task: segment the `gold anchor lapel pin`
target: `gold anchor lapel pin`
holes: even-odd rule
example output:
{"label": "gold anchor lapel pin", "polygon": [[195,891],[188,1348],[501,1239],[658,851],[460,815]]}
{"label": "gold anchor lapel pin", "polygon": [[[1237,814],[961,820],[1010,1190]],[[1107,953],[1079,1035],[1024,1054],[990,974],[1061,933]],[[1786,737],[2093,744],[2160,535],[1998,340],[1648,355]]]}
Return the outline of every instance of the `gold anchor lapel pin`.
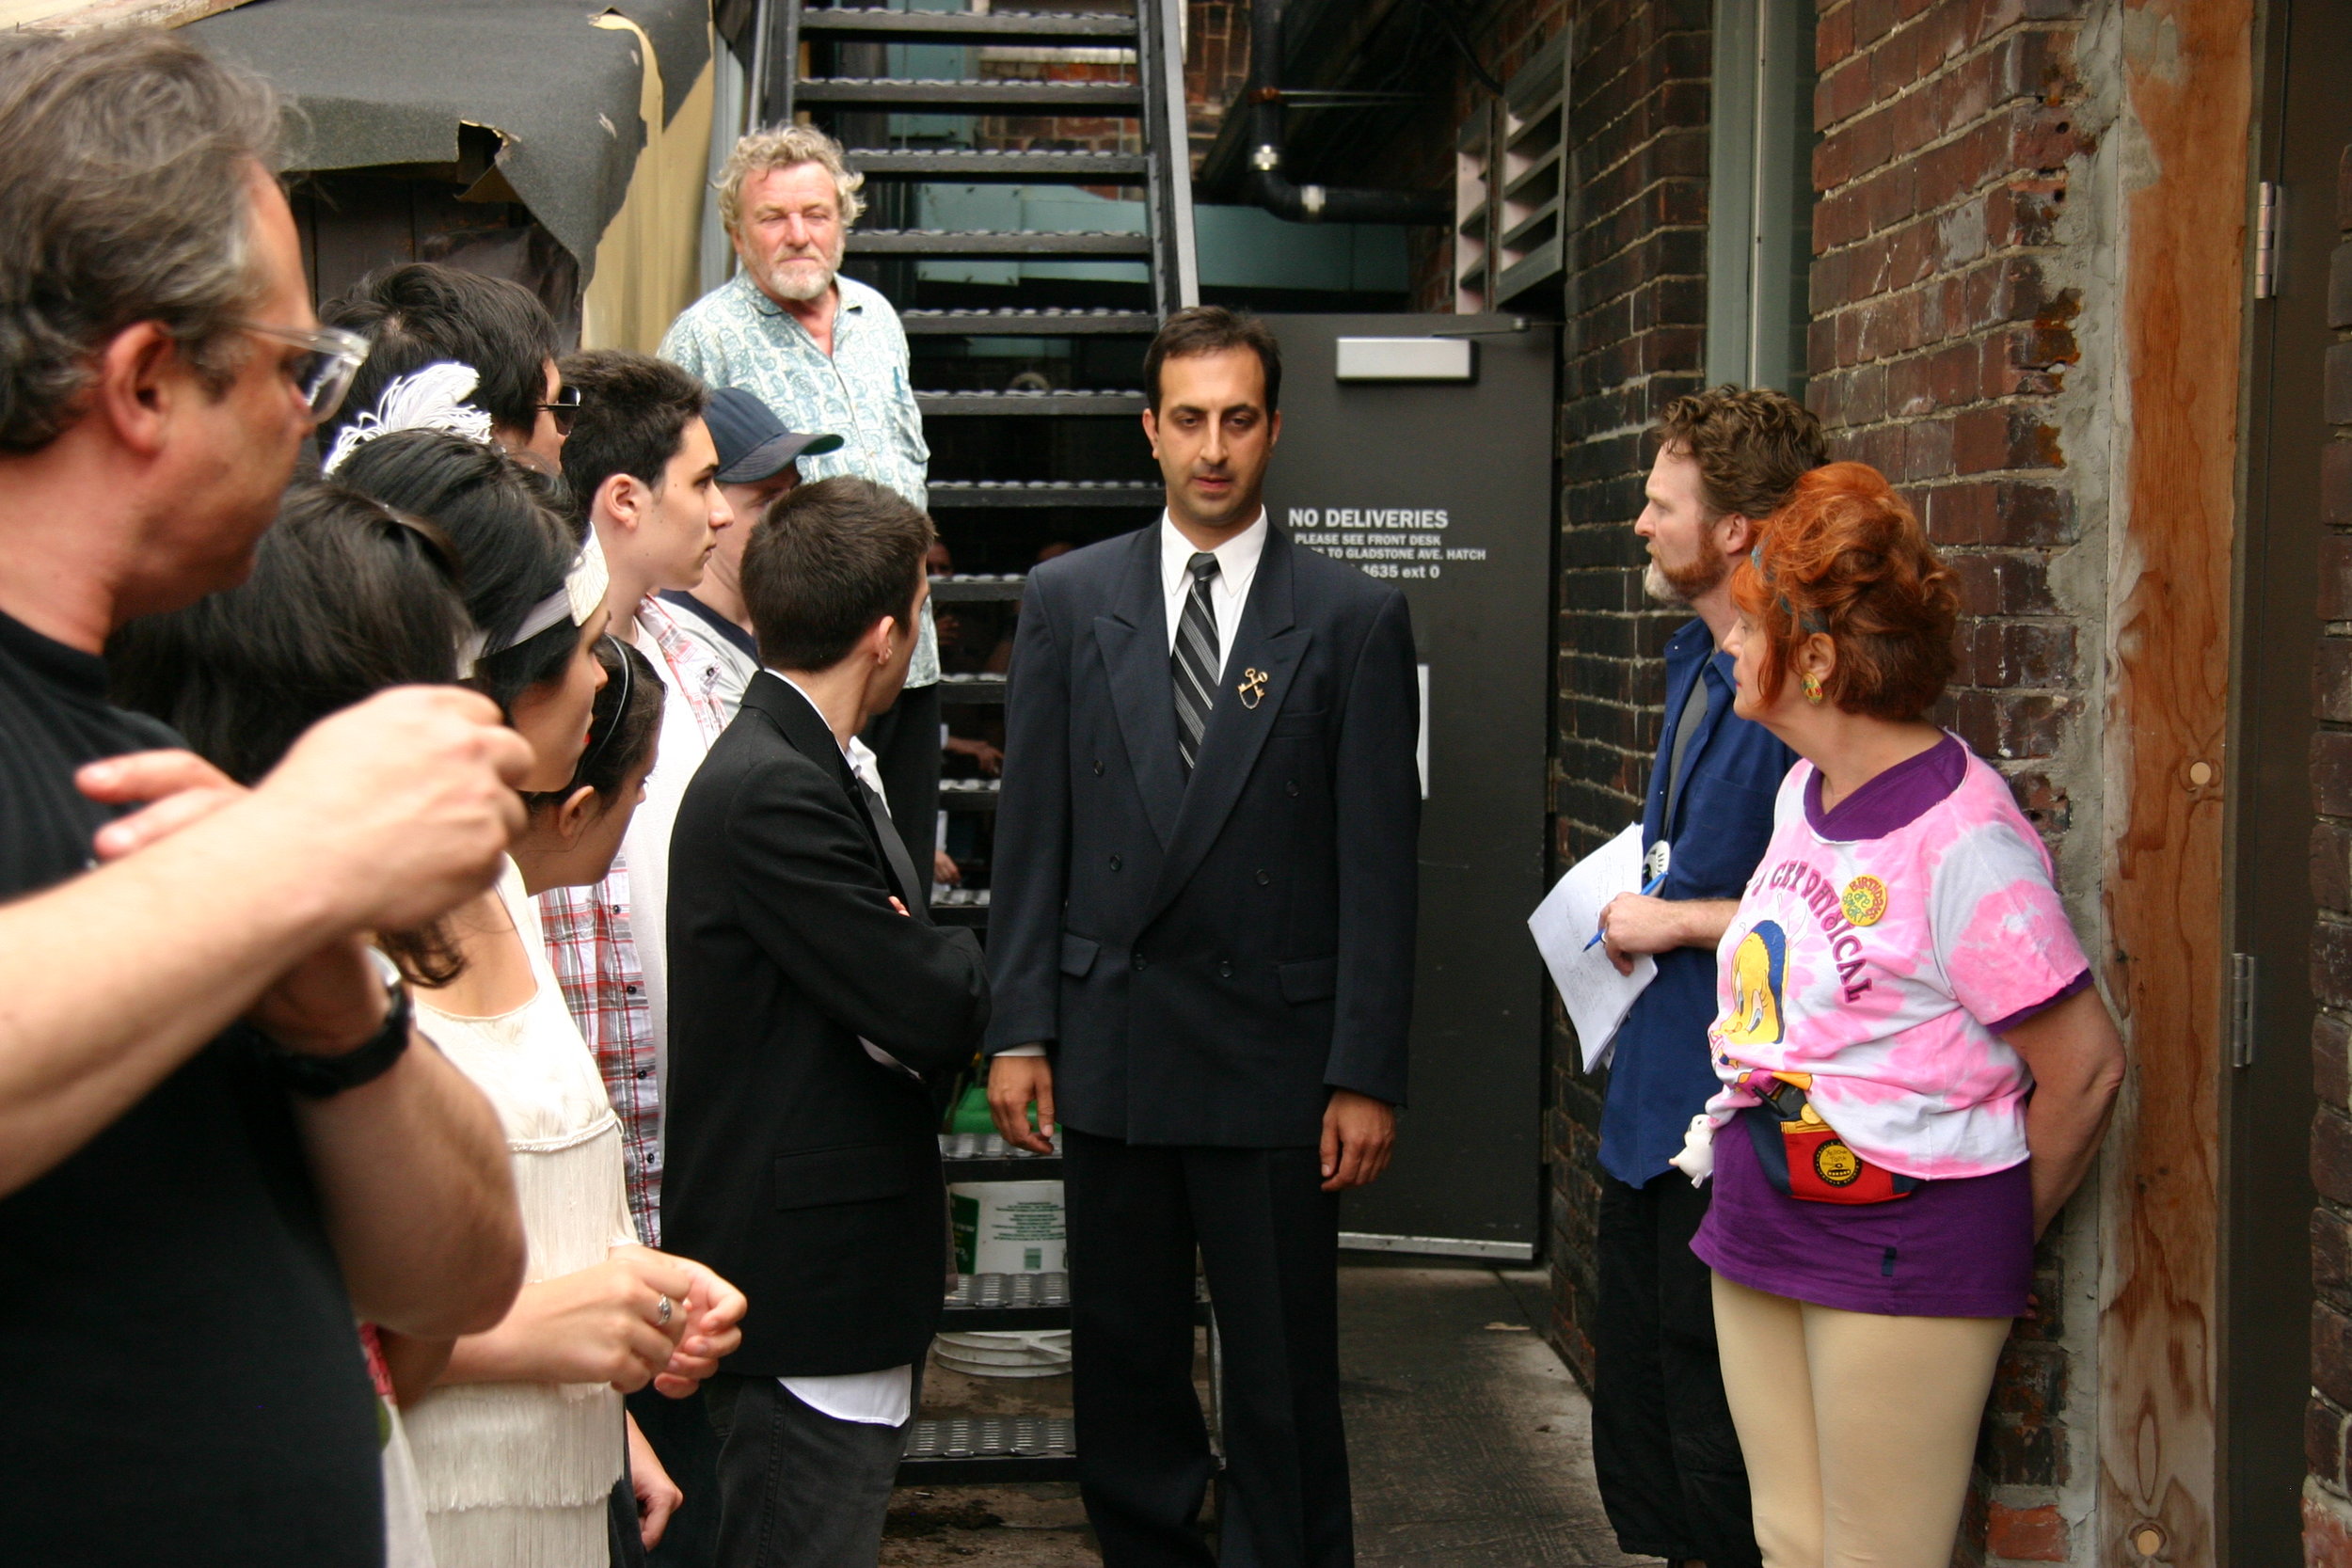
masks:
{"label": "gold anchor lapel pin", "polygon": [[1237,692],[1245,708],[1254,710],[1261,704],[1269,676],[1268,673],[1251,667],[1245,670],[1245,678],[1237,685]]}

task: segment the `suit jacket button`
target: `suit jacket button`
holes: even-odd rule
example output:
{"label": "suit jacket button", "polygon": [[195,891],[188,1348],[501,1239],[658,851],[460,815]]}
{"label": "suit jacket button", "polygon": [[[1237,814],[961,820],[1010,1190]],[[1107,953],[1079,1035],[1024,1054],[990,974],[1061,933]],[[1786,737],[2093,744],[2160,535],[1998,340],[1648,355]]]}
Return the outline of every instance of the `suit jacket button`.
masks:
{"label": "suit jacket button", "polygon": [[1121,858],[1115,854],[1108,857],[1108,864],[1111,871],[1116,872],[1121,869]]}
{"label": "suit jacket button", "polygon": [[1091,765],[1091,771],[1096,776],[1102,776],[1104,770],[1104,766],[1099,757],[1092,760]]}
{"label": "suit jacket button", "polygon": [[1138,972],[1144,971],[1147,967],[1146,956],[1139,952],[1133,954],[1132,962],[1133,969]]}
{"label": "suit jacket button", "polygon": [[1217,972],[1220,976],[1230,978],[1233,972],[1233,966],[1230,960],[1221,960],[1218,965]]}
{"label": "suit jacket button", "polygon": [[1299,784],[1295,780],[1286,781],[1285,793],[1292,798],[1296,798],[1300,793]]}
{"label": "suit jacket button", "polygon": [[1271,879],[1270,872],[1261,867],[1255,873],[1255,879],[1259,886],[1265,886],[1270,884]]}

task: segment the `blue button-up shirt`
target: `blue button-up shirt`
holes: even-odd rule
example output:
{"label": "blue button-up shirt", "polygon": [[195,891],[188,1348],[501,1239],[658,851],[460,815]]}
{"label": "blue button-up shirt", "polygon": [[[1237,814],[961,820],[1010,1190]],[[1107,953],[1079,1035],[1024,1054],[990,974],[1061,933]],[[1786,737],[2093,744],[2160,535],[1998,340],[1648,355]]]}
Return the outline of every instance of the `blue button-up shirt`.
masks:
{"label": "blue button-up shirt", "polygon": [[[1733,658],[1717,651],[1704,621],[1692,620],[1666,646],[1668,718],[1652,772],[1644,818],[1645,850],[1663,837],[1671,843],[1670,867],[1659,895],[1668,899],[1739,898],[1771,839],[1776,793],[1795,755],[1762,725],[1734,716]],[[1616,1035],[1601,1126],[1600,1163],[1616,1179],[1638,1186],[1666,1172],[1691,1120],[1718,1087],[1705,1041],[1717,1004],[1715,951],[1686,946],[1657,955],[1657,976],[1637,1000]],[[1696,678],[1709,682],[1708,707],[1683,757],[1683,784],[1671,825],[1664,820],[1675,731]]]}
{"label": "blue button-up shirt", "polygon": [[[796,318],[759,290],[747,272],[741,272],[682,312],[661,340],[659,356],[692,372],[712,388],[737,388],[755,393],[791,431],[842,436],[844,445],[832,452],[800,457],[797,467],[803,481],[853,473],[888,487],[926,509],[929,451],[910,379],[908,343],[897,314],[882,293],[850,277],[838,277],[832,353],[828,355]],[[911,688],[933,684],[940,673],[930,605],[927,598],[920,618],[917,647],[905,683]]]}

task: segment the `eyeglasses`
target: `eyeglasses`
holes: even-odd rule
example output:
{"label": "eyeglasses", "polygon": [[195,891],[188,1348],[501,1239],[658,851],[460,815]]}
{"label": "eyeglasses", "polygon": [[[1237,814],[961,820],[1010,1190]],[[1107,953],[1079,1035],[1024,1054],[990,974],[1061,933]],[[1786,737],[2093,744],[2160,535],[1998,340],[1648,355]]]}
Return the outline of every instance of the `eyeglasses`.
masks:
{"label": "eyeglasses", "polygon": [[332,417],[340,407],[357,373],[373,348],[370,340],[338,328],[301,329],[237,320],[231,325],[304,349],[306,354],[286,366],[286,372],[301,392],[314,425]]}
{"label": "eyeglasses", "polygon": [[568,436],[581,404],[581,393],[580,388],[567,386],[559,389],[553,402],[534,405],[538,410],[548,413],[558,434]]}

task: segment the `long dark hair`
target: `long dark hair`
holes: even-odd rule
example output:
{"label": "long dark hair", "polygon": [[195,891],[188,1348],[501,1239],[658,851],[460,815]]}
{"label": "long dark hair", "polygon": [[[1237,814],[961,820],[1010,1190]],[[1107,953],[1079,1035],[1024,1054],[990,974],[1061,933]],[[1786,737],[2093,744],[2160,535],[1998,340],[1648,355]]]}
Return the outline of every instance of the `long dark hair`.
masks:
{"label": "long dark hair", "polygon": [[[177,610],[134,621],[113,635],[106,651],[113,699],[120,705],[153,715],[173,727],[197,752],[243,784],[257,784],[314,722],[390,686],[452,683],[469,620],[456,582],[454,550],[440,531],[337,483],[308,482],[288,489],[276,524],[257,546],[254,567],[245,583]],[[378,938],[410,979],[427,986],[447,985],[464,964],[445,932],[436,927]]]}
{"label": "long dark hair", "polygon": [[[559,481],[516,463],[494,447],[440,432],[417,430],[394,433],[361,445],[337,473],[337,481],[404,514],[431,520],[447,534],[456,550],[467,608],[476,626],[497,648],[518,629],[532,608],[562,589],[583,535],[569,523],[570,503]],[[577,651],[580,629],[566,618],[517,644],[483,658],[469,681],[511,715],[515,701],[530,689],[559,677]]]}

